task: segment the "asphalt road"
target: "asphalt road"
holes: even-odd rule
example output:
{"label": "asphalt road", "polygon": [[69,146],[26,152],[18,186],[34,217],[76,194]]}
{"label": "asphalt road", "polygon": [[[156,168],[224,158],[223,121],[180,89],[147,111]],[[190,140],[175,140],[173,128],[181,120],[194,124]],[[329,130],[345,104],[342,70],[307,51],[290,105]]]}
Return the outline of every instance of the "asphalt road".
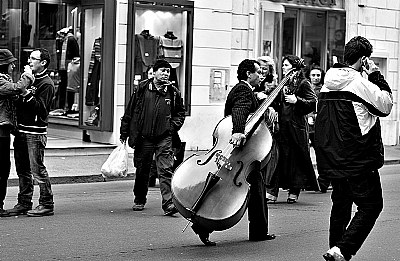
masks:
{"label": "asphalt road", "polygon": [[[37,218],[24,216],[0,218],[0,260],[10,261],[29,260],[184,260],[215,260],[222,261],[245,260],[264,260],[277,261],[300,260],[323,260],[321,255],[327,250],[328,227],[330,207],[330,193],[302,192],[298,204],[286,205],[286,192],[282,191],[277,203],[270,205],[270,231],[278,236],[274,241],[252,242],[248,241],[247,215],[234,227],[225,231],[212,233],[211,239],[217,242],[217,247],[205,247],[189,227],[183,234],[181,230],[187,223],[179,214],[174,217],[163,217],[160,205],[161,200],[158,188],[150,188],[146,209],[142,212],[131,212],[132,198],[132,180],[119,181],[73,184],[59,184],[53,185],[55,197],[55,216]],[[385,202],[384,210],[377,222],[373,231],[358,254],[351,260],[358,261],[384,261],[399,260],[400,246],[400,203],[398,191],[400,184],[400,165],[386,165],[381,171]],[[5,204],[5,208],[11,208],[15,203],[19,187],[9,187]],[[38,189],[36,185],[33,204],[37,205]]]}

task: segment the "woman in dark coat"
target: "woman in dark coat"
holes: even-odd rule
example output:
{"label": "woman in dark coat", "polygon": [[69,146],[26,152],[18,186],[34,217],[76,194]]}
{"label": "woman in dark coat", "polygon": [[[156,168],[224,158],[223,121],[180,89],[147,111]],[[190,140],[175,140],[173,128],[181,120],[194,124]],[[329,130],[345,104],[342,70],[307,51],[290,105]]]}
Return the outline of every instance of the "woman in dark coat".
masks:
{"label": "woman in dark coat", "polygon": [[288,189],[288,194],[287,203],[293,203],[297,202],[301,189],[313,190],[318,191],[318,185],[310,156],[307,117],[307,115],[315,109],[317,98],[315,93],[312,88],[310,83],[305,77],[301,69],[305,67],[304,61],[298,57],[293,55],[284,56],[282,63],[283,74],[285,75],[293,68],[297,72],[293,74],[290,79],[276,99],[273,106],[278,113],[279,130],[277,138],[279,149],[279,157],[278,168],[275,177],[275,189],[268,191],[277,199],[279,188]]}

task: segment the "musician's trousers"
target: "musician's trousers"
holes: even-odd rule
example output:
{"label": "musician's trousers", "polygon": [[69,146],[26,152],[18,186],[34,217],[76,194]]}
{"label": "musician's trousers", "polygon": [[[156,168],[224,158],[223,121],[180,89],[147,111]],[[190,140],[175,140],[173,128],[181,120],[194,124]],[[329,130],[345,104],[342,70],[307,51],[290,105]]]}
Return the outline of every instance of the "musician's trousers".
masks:
{"label": "musician's trousers", "polygon": [[250,184],[250,196],[248,206],[249,232],[249,236],[250,240],[254,240],[259,239],[265,237],[268,233],[268,208],[267,201],[265,196],[266,188],[264,184],[262,175],[262,171],[253,171],[249,176],[248,180]]}

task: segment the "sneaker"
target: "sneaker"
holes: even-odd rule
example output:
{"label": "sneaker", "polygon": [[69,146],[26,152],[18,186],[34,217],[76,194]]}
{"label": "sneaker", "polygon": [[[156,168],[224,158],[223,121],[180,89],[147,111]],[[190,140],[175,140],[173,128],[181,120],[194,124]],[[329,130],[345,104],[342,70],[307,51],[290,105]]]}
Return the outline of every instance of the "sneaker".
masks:
{"label": "sneaker", "polygon": [[133,211],[140,211],[144,210],[144,208],[145,204],[141,204],[135,203],[134,204],[132,208]]}
{"label": "sneaker", "polygon": [[8,211],[3,209],[4,208],[0,208],[0,217],[5,217],[10,216],[9,212]]}
{"label": "sneaker", "polygon": [[347,261],[342,254],[339,248],[335,246],[327,251],[323,256],[326,261]]}
{"label": "sneaker", "polygon": [[178,213],[178,209],[172,204],[170,204],[164,211],[164,216],[172,216],[177,213]]}
{"label": "sneaker", "polygon": [[15,216],[28,214],[27,213],[30,209],[31,211],[31,207],[28,207],[23,205],[19,203],[12,208],[13,209],[8,209],[7,212],[8,212],[10,216]]}
{"label": "sneaker", "polygon": [[33,217],[38,217],[54,215],[54,210],[53,208],[49,208],[45,206],[41,205],[38,205],[35,209],[27,211],[27,215]]}

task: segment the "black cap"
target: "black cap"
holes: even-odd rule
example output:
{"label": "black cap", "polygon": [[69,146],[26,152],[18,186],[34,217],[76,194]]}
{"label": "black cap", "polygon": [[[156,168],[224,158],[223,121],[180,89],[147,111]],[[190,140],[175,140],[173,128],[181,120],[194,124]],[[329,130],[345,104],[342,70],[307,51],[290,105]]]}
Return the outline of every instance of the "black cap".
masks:
{"label": "black cap", "polygon": [[155,63],[153,67],[153,71],[155,72],[156,71],[160,68],[172,68],[172,66],[165,60],[159,59],[161,60],[157,60]]}
{"label": "black cap", "polygon": [[0,65],[10,64],[11,63],[17,60],[13,55],[8,49],[0,49]]}

